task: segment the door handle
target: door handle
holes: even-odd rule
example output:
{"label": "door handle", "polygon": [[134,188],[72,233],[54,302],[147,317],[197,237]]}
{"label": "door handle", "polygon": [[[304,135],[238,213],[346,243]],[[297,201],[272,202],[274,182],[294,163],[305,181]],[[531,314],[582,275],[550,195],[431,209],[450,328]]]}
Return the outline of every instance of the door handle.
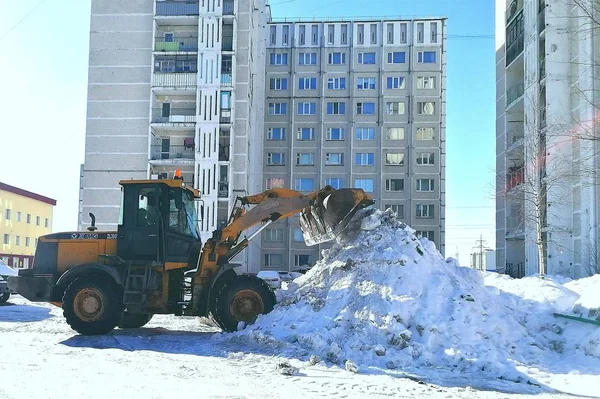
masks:
{"label": "door handle", "polygon": [[157,234],[150,234],[149,237],[157,237]]}

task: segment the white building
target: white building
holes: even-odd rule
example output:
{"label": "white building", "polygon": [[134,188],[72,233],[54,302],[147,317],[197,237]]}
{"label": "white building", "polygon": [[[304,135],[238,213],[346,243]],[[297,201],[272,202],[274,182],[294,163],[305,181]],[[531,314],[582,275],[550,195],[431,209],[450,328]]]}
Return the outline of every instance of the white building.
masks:
{"label": "white building", "polygon": [[[184,181],[201,190],[203,197],[201,232],[203,241],[209,238],[217,227],[227,222],[235,194],[251,194],[262,190],[260,171],[262,158],[261,135],[263,131],[266,23],[270,18],[270,11],[264,0],[179,1],[169,0],[92,0],[85,162],[83,169],[80,205],[80,229],[89,224],[88,212],[94,212],[100,229],[115,229],[118,221],[120,198],[119,180],[172,177],[176,169],[181,170]],[[258,243],[245,254],[257,251]]]}
{"label": "white building", "polygon": [[[497,118],[497,227],[496,242],[498,271],[521,275],[540,273],[537,239],[538,230],[545,248],[542,255],[546,261],[546,273],[577,277],[586,276],[597,266],[600,195],[597,176],[598,164],[598,144],[588,138],[596,130],[595,105],[599,103],[595,81],[599,51],[598,40],[594,38],[597,28],[581,7],[592,7],[594,0],[582,0],[580,6],[569,0],[496,0]],[[535,228],[538,221],[542,229]]]}
{"label": "white building", "polygon": [[494,250],[486,249],[482,251],[470,254],[470,267],[478,270],[491,271],[496,271],[496,251]]}

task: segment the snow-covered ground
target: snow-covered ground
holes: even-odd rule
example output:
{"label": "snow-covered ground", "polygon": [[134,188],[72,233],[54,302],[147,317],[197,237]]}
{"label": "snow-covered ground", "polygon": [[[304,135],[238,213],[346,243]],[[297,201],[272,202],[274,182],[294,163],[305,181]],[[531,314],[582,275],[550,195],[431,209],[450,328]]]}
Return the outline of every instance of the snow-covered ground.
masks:
{"label": "snow-covered ground", "polygon": [[260,317],[255,324],[234,334],[223,334],[206,320],[157,315],[144,329],[118,330],[103,337],[81,337],[67,327],[60,309],[47,304],[34,304],[16,295],[0,311],[0,398],[105,398],[109,397],[148,398],[173,398],[192,395],[203,398],[384,398],[500,398],[530,396],[549,398],[570,396],[600,397],[600,326],[553,317],[555,311],[597,318],[593,310],[600,307],[600,275],[580,280],[532,277],[516,280],[504,276],[457,267],[452,260],[445,261],[430,241],[415,238],[411,229],[395,221],[389,213],[376,212],[363,221],[360,235],[342,238],[311,271],[277,292],[279,304],[272,313]]}

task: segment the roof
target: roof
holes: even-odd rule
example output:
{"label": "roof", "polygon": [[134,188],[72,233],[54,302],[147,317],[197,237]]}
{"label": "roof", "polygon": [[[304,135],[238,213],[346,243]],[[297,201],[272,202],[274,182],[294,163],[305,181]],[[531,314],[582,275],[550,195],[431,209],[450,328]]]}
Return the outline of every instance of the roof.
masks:
{"label": "roof", "polygon": [[56,205],[57,201],[54,199],[22,189],[0,182],[0,190],[2,190],[25,197],[32,199],[52,205]]}

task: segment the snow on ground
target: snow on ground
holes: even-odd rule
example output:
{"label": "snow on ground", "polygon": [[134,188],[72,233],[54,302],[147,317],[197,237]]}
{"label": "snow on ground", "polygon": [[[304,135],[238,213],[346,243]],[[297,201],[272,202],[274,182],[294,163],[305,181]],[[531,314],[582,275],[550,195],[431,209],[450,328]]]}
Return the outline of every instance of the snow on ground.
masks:
{"label": "snow on ground", "polygon": [[390,213],[377,211],[362,222],[357,235],[343,237],[311,271],[276,293],[280,302],[275,310],[240,332],[225,334],[201,319],[158,315],[143,329],[117,330],[103,337],[81,337],[66,325],[60,309],[48,304],[31,303],[15,295],[6,306],[0,306],[0,398],[96,398],[119,397],[167,398],[193,395],[204,398],[384,398],[493,398],[522,397],[534,394],[537,399],[573,396],[600,397],[600,327],[553,317],[555,311],[587,315],[597,306],[600,276],[574,281],[566,279],[530,277],[516,281],[506,276],[457,267],[454,261],[443,259],[431,241],[416,238],[412,229],[395,221]]}

